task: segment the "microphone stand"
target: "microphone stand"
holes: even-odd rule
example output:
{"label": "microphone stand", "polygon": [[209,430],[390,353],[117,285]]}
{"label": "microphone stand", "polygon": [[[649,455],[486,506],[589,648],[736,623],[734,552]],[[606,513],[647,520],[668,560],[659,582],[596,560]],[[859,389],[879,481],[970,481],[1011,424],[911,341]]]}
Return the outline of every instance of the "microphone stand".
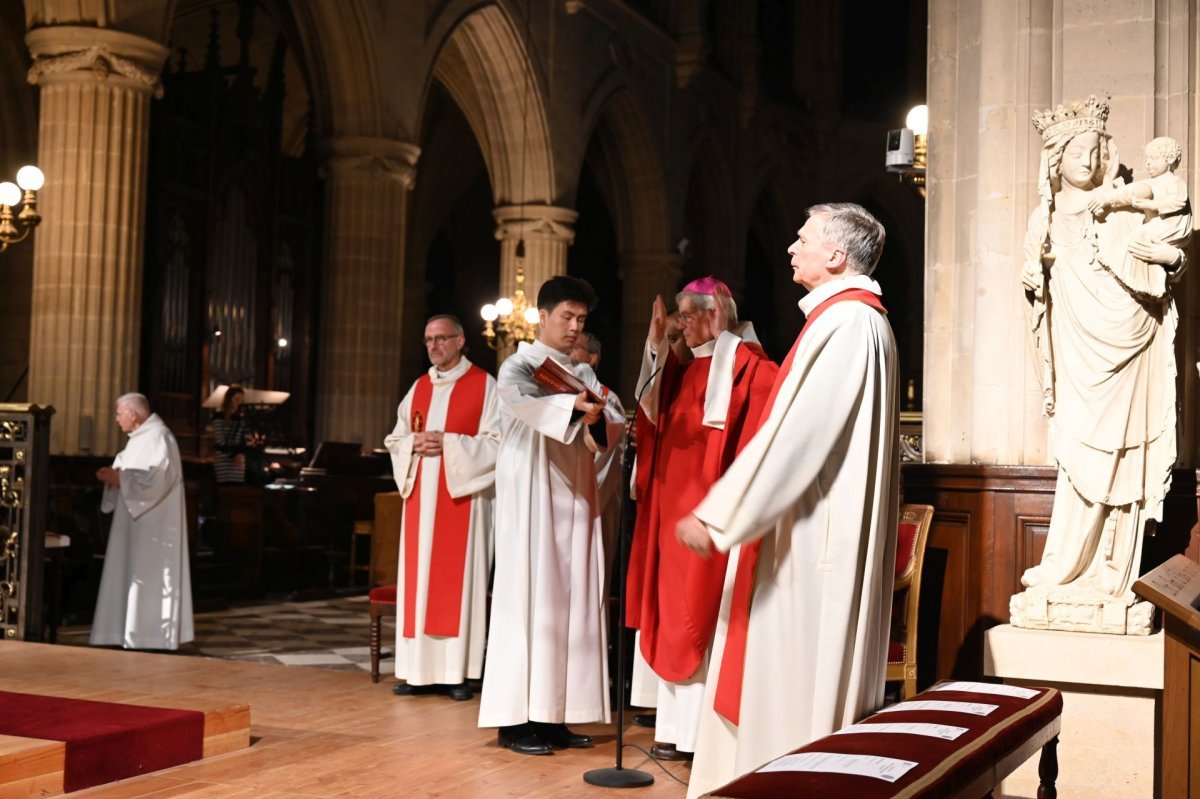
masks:
{"label": "microphone stand", "polygon": [[618,578],[617,629],[617,711],[615,767],[590,770],[583,775],[584,782],[601,787],[620,788],[644,787],[654,783],[654,775],[635,769],[623,768],[625,688],[625,610],[627,557],[626,553],[627,541],[634,525],[635,511],[634,503],[628,493],[635,460],[635,442],[631,440],[626,446],[622,466],[623,488],[619,544],[615,577]]}

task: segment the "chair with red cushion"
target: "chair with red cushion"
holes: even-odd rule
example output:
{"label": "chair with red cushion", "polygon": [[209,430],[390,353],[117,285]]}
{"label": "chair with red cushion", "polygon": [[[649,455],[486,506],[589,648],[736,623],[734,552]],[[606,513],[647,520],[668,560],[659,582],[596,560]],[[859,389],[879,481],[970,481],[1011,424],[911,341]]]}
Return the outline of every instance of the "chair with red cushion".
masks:
{"label": "chair with red cushion", "polygon": [[377,683],[380,678],[379,664],[381,647],[381,629],[383,616],[396,616],[397,592],[397,585],[388,585],[374,588],[369,591],[371,676],[373,682]]}
{"label": "chair with red cushion", "polygon": [[922,569],[926,544],[934,510],[932,506],[905,504],[900,507],[891,628],[886,673],[886,680],[902,682],[901,699],[908,699],[917,693],[917,627]]}

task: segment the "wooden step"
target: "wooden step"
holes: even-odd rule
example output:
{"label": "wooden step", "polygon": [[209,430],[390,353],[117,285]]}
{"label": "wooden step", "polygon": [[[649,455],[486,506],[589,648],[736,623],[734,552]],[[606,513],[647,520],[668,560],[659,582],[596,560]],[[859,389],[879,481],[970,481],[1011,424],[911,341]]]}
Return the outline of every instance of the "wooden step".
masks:
{"label": "wooden step", "polygon": [[[32,799],[62,794],[64,789],[65,743],[56,741],[0,735],[0,799]],[[186,700],[139,697],[137,701],[125,699],[125,703],[184,710],[197,710],[204,713],[203,759],[249,747],[250,739],[250,707],[244,703],[222,707],[196,707]],[[107,698],[103,701],[123,701]]]}

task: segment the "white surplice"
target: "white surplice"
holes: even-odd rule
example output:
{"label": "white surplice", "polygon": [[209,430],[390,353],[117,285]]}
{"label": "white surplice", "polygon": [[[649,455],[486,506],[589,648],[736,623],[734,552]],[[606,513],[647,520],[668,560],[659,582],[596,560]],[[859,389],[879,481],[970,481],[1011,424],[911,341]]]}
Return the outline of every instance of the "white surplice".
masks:
{"label": "white surplice", "polygon": [[[421,461],[420,509],[414,639],[404,638],[404,598],[406,594],[405,521],[401,522],[397,595],[398,599],[395,675],[412,685],[455,684],[481,676],[486,635],[486,599],[493,554],[493,511],[495,466],[500,437],[499,410],[494,377],[487,375],[483,407],[476,436],[444,433],[442,456],[415,456],[410,419],[415,383],[398,406],[396,428],[383,441],[391,456],[395,481],[402,496],[407,499],[415,488],[417,467]],[[440,467],[445,469],[447,489],[454,499],[472,495],[471,517],[464,570],[458,637],[431,636],[424,633]],[[430,367],[432,390],[425,425],[426,431],[443,431],[454,385],[472,366],[465,356],[446,373]]]}
{"label": "white surplice", "polygon": [[[603,554],[594,456],[600,449],[573,408],[575,394],[550,394],[532,378],[533,370],[550,356],[599,394],[601,388],[590,366],[571,363],[569,357],[537,341],[523,344],[503,364],[498,374],[502,435],[496,470],[496,561],[491,618],[479,720],[480,727],[508,726],[533,721],[553,723],[585,723],[609,719],[603,581]],[[618,440],[625,421],[610,407],[603,413],[609,442]]]}
{"label": "white surplice", "polygon": [[181,458],[174,437],[157,414],[153,414],[130,434],[125,449],[116,456],[111,467],[120,473],[120,487],[106,486],[100,510],[113,516],[90,638],[92,645],[118,645],[128,648],[173,650],[194,639],[185,499]]}
{"label": "white surplice", "polygon": [[[884,315],[863,303],[849,300],[829,306],[804,334],[788,374],[762,426],[696,510],[719,550],[731,550],[688,797],[697,797],[773,759],[859,719],[882,704],[891,606],[898,504],[898,366],[893,333]],[[733,583],[740,546],[762,537],[748,626],[739,727],[719,716],[712,708],[728,626]],[[878,284],[863,275],[819,285],[799,303],[806,314],[827,298],[847,288],[865,288],[879,294]]]}

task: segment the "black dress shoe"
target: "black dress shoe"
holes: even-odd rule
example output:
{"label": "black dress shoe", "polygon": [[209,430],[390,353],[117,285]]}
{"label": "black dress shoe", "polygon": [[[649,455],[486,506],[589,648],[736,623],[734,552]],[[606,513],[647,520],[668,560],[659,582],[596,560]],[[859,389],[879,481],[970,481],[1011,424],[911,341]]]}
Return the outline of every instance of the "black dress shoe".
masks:
{"label": "black dress shoe", "polygon": [[685,761],[693,759],[693,753],[678,750],[674,743],[656,743],[651,747],[650,754],[655,760],[662,761]]}
{"label": "black dress shoe", "polygon": [[506,727],[500,727],[498,733],[498,742],[501,747],[507,748],[516,753],[530,755],[549,755],[553,754],[551,746],[540,738],[529,723]]}
{"label": "black dress shoe", "polygon": [[466,701],[472,699],[474,695],[469,683],[465,682],[454,686],[449,691],[449,695],[453,700],[460,701]]}
{"label": "black dress shoe", "polygon": [[644,713],[642,714],[637,714],[633,716],[632,723],[636,726],[654,729],[656,725],[656,714],[652,713]]}
{"label": "black dress shoe", "polygon": [[445,692],[445,686],[435,684],[431,685],[414,685],[406,683],[399,683],[393,687],[393,693],[398,696],[429,695],[441,693]]}
{"label": "black dress shoe", "polygon": [[534,728],[539,738],[556,748],[591,748],[594,744],[593,737],[586,735],[573,733],[563,724],[533,722]]}

